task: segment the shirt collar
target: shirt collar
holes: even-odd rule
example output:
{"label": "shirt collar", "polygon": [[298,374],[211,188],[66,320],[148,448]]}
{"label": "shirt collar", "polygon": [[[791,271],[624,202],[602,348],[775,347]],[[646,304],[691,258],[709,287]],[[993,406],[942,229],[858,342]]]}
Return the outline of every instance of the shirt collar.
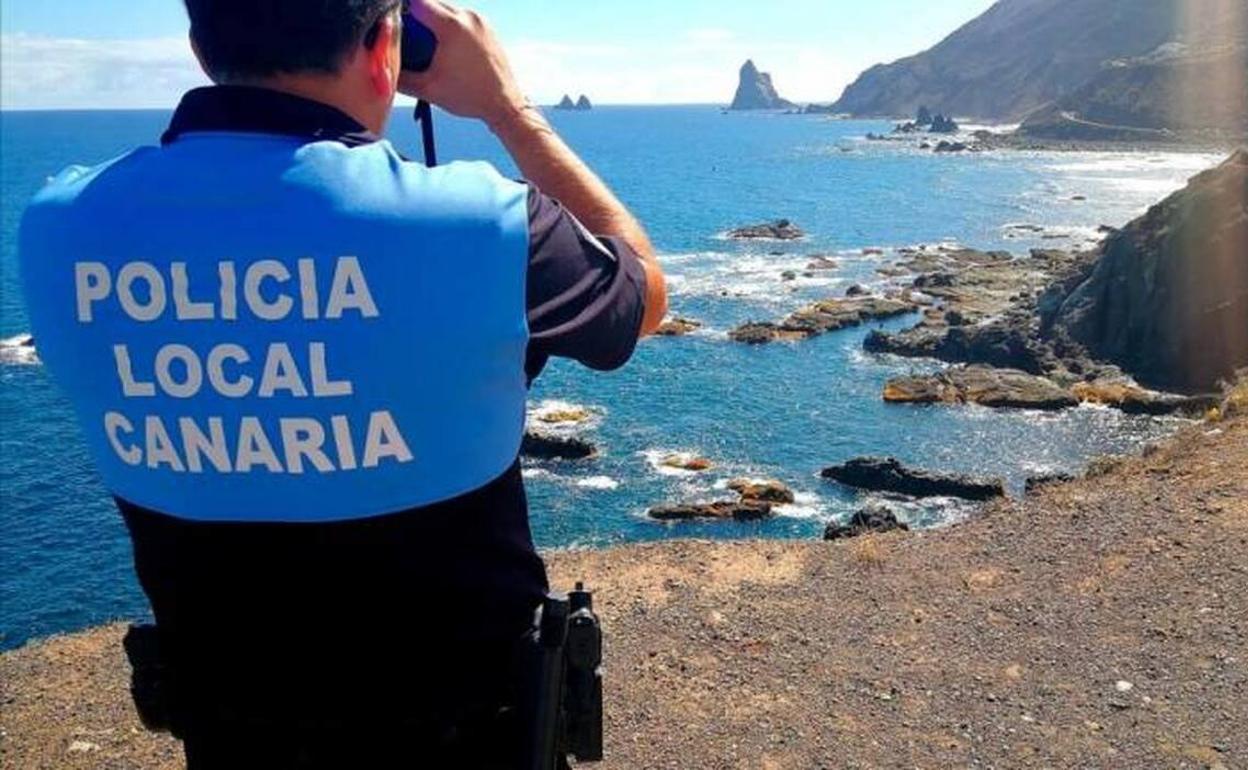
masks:
{"label": "shirt collar", "polygon": [[314,141],[337,141],[350,146],[359,146],[379,141],[379,137],[348,115],[330,105],[279,91],[259,87],[226,85],[197,88],[185,94],[162,138],[162,144],[170,144],[190,132],[235,132],[286,135]]}

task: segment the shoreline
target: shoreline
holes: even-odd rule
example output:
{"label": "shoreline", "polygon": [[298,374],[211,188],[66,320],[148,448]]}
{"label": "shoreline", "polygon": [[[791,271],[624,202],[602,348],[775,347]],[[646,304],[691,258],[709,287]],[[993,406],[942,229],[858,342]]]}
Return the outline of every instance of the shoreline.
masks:
{"label": "shoreline", "polygon": [[[1190,425],[1140,456],[1106,463],[1084,479],[1045,486],[1024,499],[995,502],[965,523],[920,533],[869,535],[839,544],[807,541],[675,541],[590,551],[545,553],[555,586],[585,578],[597,590],[607,634],[608,767],[865,767],[895,764],[949,766],[979,763],[1024,767],[1090,765],[1236,767],[1248,759],[1248,736],[1231,726],[1248,723],[1248,701],[1236,696],[1248,682],[1244,617],[1248,610],[1248,473],[1248,416]],[[0,719],[0,759],[21,767],[178,767],[178,749],[170,739],[141,731],[130,707],[117,625],[41,640],[0,656],[4,709]]]}

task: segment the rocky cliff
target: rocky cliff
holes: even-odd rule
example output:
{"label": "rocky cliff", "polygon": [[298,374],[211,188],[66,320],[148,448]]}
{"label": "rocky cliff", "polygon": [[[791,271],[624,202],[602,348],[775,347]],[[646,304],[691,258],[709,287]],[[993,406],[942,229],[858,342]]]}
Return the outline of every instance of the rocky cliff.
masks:
{"label": "rocky cliff", "polygon": [[1045,139],[1080,139],[1087,140],[1148,138],[1150,133],[1163,137],[1199,133],[1240,138],[1248,135],[1248,43],[1225,46],[1214,50],[1191,50],[1182,44],[1168,44],[1149,56],[1107,63],[1091,81],[1073,93],[1028,116],[1021,129],[1023,136]]}
{"label": "rocky cliff", "polygon": [[731,110],[768,110],[793,108],[797,106],[779,96],[770,74],[759,71],[753,61],[749,60],[741,68],[738,88],[731,106]]}
{"label": "rocky cliff", "polygon": [[1188,0],[1000,0],[984,13],[926,52],[868,70],[845,91],[833,110],[864,116],[910,116],[923,103],[951,114],[998,120],[1020,120],[1034,110],[1074,93],[1102,72],[1106,61],[1144,56],[1169,42],[1180,40],[1201,49],[1245,26],[1244,0],[1200,0],[1196,9]]}
{"label": "rocky cliff", "polygon": [[1184,392],[1213,390],[1219,379],[1229,378],[1237,368],[1248,366],[1248,149],[1241,149],[1218,167],[1194,177],[1186,188],[1151,208],[1145,215],[1107,237],[1099,257],[1082,275],[1050,289],[1040,301],[1040,332],[1045,338],[1082,345],[1092,357],[1113,362],[1148,386]]}

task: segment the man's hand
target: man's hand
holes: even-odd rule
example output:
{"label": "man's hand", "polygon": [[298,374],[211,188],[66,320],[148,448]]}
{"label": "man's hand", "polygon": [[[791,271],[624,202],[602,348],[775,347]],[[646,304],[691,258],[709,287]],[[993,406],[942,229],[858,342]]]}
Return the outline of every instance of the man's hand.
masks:
{"label": "man's hand", "polygon": [[426,100],[457,116],[481,120],[495,129],[512,120],[526,108],[527,102],[517,85],[505,52],[487,22],[475,11],[458,8],[440,0],[411,0],[411,11],[416,18],[429,27],[440,43],[430,70],[424,73],[402,72],[398,89],[404,94]]}

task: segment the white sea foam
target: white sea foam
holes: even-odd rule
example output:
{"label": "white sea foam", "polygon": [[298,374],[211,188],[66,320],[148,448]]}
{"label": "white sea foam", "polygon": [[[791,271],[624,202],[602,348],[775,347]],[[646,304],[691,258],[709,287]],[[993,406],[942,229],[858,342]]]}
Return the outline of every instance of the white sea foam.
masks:
{"label": "white sea foam", "polygon": [[575,483],[577,487],[596,490],[614,490],[620,488],[620,482],[608,476],[593,476],[579,479]]}
{"label": "white sea foam", "polygon": [[33,344],[33,340],[30,334],[19,334],[14,336],[0,340],[0,364],[6,365],[23,366],[36,365],[40,364],[36,349]]}
{"label": "white sea foam", "polygon": [[826,508],[818,495],[806,492],[795,492],[795,503],[775,506],[772,511],[777,515],[788,518],[803,519],[824,521],[829,518]]}
{"label": "white sea foam", "polygon": [[526,480],[555,480],[559,477],[549,470],[542,468],[531,467],[522,469],[522,478]]}
{"label": "white sea foam", "polygon": [[1065,173],[1094,174],[1149,173],[1164,170],[1195,173],[1217,164],[1221,159],[1220,155],[1196,153],[1170,153],[1152,154],[1130,153],[1081,153],[1073,156],[1074,160],[1066,159],[1048,166],[1049,170]]}

